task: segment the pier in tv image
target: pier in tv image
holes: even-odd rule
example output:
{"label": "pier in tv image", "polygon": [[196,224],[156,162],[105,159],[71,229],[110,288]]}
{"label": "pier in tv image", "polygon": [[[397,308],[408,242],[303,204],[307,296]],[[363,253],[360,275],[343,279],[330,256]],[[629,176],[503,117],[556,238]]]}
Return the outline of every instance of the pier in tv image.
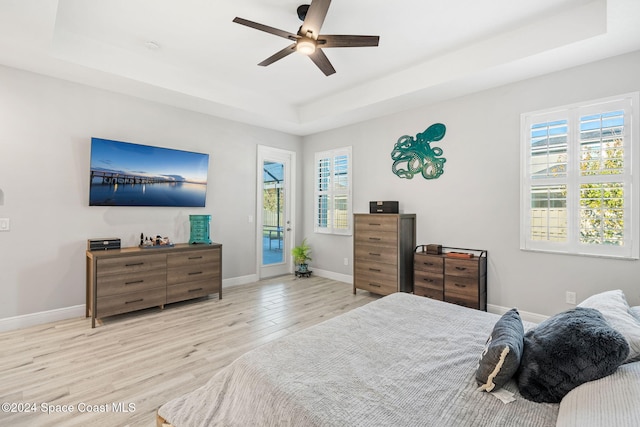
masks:
{"label": "pier in tv image", "polygon": [[205,207],[208,165],[209,155],[205,154],[96,138],[91,139],[90,178],[90,206],[166,206],[189,207]]}

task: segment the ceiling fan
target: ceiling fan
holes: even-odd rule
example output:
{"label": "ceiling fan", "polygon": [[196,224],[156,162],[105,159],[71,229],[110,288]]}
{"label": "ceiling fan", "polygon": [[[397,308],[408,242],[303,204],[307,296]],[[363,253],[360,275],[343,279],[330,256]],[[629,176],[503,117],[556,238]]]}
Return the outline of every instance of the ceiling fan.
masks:
{"label": "ceiling fan", "polygon": [[320,30],[329,8],[331,0],[312,0],[310,5],[302,5],[297,8],[297,15],[303,22],[296,34],[241,18],[236,17],[233,22],[288,39],[294,42],[258,64],[262,66],[267,66],[297,51],[308,56],[327,77],[336,72],[329,60],[322,50],[324,48],[347,47],[359,47],[378,46],[380,36],[350,35],[321,35]]}

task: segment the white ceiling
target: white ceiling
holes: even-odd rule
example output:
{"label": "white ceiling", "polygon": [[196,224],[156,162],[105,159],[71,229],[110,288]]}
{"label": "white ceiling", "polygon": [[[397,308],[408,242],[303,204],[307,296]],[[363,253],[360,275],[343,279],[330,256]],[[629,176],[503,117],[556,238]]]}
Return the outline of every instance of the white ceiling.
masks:
{"label": "white ceiling", "polygon": [[[640,0],[333,0],[320,33],[380,35],[380,47],[324,49],[338,73],[327,77],[306,57],[295,53],[265,68],[255,65],[291,43],[285,39],[231,22],[237,16],[295,33],[300,24],[295,11],[301,0],[0,0],[0,64],[102,88],[217,116],[300,135],[306,135],[538,75],[640,49]],[[159,48],[149,49],[149,41]]]}

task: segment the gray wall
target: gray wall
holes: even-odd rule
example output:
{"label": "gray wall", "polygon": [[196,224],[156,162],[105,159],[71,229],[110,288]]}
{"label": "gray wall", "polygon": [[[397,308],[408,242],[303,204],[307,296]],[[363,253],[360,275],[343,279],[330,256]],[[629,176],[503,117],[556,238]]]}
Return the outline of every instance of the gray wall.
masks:
{"label": "gray wall", "polygon": [[[352,237],[313,234],[313,152],[349,145],[353,147],[353,182],[354,212],[368,212],[368,202],[372,200],[398,200],[403,213],[417,213],[417,240],[418,244],[439,243],[448,246],[487,249],[489,254],[488,304],[504,307],[517,307],[525,311],[547,315],[570,308],[565,302],[565,291],[575,291],[579,301],[600,290],[622,288],[631,304],[640,305],[640,261],[632,261],[526,252],[519,250],[520,113],[640,90],[640,51],[631,54],[509,85],[390,116],[310,136],[304,138],[304,202],[305,234],[313,248],[313,267],[345,275],[352,274]],[[397,178],[392,172],[390,154],[396,141],[403,135],[415,136],[437,121],[447,125],[446,137],[435,145],[444,149],[445,173],[438,179],[428,181],[419,176],[409,180]],[[640,243],[639,232],[635,230],[636,243]],[[349,266],[344,266],[344,257],[349,257]]]}
{"label": "gray wall", "polygon": [[[313,248],[313,268],[349,279],[352,273],[352,237],[313,234],[313,152],[349,145],[353,146],[354,212],[367,212],[369,200],[399,200],[403,211],[418,214],[418,242],[487,249],[489,253],[488,304],[504,307],[516,306],[531,313],[550,314],[566,309],[564,293],[568,290],[577,292],[578,301],[599,290],[622,288],[632,304],[640,305],[640,262],[525,252],[519,251],[519,119],[522,112],[640,90],[640,52],[635,53],[382,118],[303,138],[207,116],[0,66],[0,189],[4,194],[4,205],[0,205],[0,217],[11,218],[11,232],[0,232],[0,319],[83,305],[85,301],[85,275],[84,254],[87,237],[121,237],[124,245],[135,245],[140,232],[168,235],[178,242],[188,240],[188,214],[212,214],[212,239],[224,244],[223,277],[228,280],[256,275],[255,224],[247,222],[249,214],[255,216],[256,146],[260,144],[297,151],[298,162],[298,241],[307,236]],[[210,169],[206,209],[88,207],[89,140],[92,136],[210,153]],[[414,135],[437,121],[447,125],[447,135],[439,144],[447,161],[444,174],[438,180],[401,180],[391,173],[390,152],[400,135]]]}
{"label": "gray wall", "polygon": [[[0,217],[11,218],[11,231],[0,233],[0,319],[85,304],[85,261],[86,238],[119,236],[125,246],[137,245],[140,232],[167,235],[177,242],[187,242],[189,237],[189,214],[212,214],[211,236],[213,240],[223,244],[223,279],[251,276],[256,273],[255,223],[250,223],[248,217],[256,215],[256,145],[261,144],[295,151],[301,159],[301,137],[245,125],[9,68],[0,67],[0,189],[4,194],[4,205],[0,205]],[[209,153],[210,157],[207,208],[88,207],[90,140],[92,136],[110,139]],[[296,221],[301,222],[301,207]]]}

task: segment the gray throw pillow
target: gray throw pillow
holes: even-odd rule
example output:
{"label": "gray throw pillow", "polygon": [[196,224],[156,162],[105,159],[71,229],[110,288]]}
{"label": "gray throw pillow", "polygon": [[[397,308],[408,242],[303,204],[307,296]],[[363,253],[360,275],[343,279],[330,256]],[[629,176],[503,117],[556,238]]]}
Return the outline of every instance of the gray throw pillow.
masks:
{"label": "gray throw pillow", "polygon": [[589,308],[578,307],[552,316],[524,335],[524,351],[517,377],[519,390],[522,396],[531,401],[557,403],[572,389],[586,382],[602,378],[613,373],[624,361],[629,353],[629,346],[625,338],[617,331],[610,326],[599,311]]}
{"label": "gray throw pillow", "polygon": [[518,369],[523,350],[523,341],[524,331],[519,312],[514,308],[504,314],[495,325],[493,330],[487,341],[476,372],[476,379],[481,389],[489,392],[501,388],[511,379]]}

